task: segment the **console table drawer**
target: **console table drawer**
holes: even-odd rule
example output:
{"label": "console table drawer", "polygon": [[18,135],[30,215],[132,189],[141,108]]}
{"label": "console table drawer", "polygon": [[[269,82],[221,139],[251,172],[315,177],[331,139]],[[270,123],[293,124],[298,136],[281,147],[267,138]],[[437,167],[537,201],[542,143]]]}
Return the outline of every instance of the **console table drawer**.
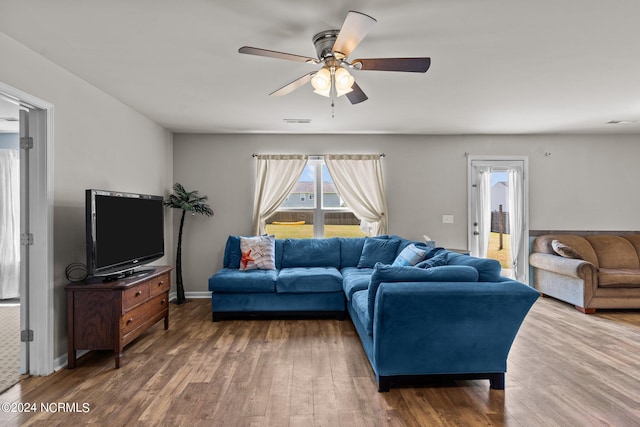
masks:
{"label": "console table drawer", "polygon": [[124,312],[148,300],[149,298],[149,287],[146,283],[131,288],[124,291],[122,296],[123,306],[123,312]]}
{"label": "console table drawer", "polygon": [[155,297],[153,296],[159,295],[167,291],[169,291],[170,287],[170,278],[169,274],[165,274],[153,279],[149,284],[149,291],[150,297]]}
{"label": "console table drawer", "polygon": [[139,306],[128,312],[121,317],[121,329],[123,335],[128,333],[140,326],[144,323],[147,317],[148,309],[148,303],[143,305]]}
{"label": "console table drawer", "polygon": [[156,314],[160,313],[168,309],[168,293],[166,292],[149,300],[149,302],[145,305],[146,309],[146,314],[147,318],[150,318]]}

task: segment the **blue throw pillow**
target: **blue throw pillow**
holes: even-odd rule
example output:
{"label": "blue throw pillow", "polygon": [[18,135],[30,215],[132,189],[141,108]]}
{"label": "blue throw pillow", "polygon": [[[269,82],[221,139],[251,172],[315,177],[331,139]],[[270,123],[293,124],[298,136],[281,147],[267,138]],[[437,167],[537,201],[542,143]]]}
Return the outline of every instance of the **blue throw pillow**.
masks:
{"label": "blue throw pillow", "polygon": [[494,259],[481,258],[450,252],[448,258],[448,265],[464,265],[471,266],[477,269],[479,273],[479,282],[496,282],[501,280],[501,270],[502,268],[500,262]]}
{"label": "blue throw pillow", "polygon": [[443,252],[423,261],[415,265],[415,267],[426,269],[434,267],[447,265],[448,259],[448,252]]}
{"label": "blue throw pillow", "polygon": [[427,249],[426,245],[418,243],[417,244],[411,243],[405,247],[395,259],[392,265],[395,266],[413,266],[424,259],[428,249]]}
{"label": "blue throw pillow", "polygon": [[331,267],[340,268],[340,240],[337,238],[325,238],[315,239],[311,238],[301,239],[289,238],[284,241],[283,245],[282,268],[307,267]]}
{"label": "blue throw pillow", "polygon": [[239,269],[241,260],[240,240],[239,236],[230,235],[227,240],[225,248],[223,263],[223,267],[235,269]]}
{"label": "blue throw pillow", "polygon": [[373,268],[377,262],[385,264],[390,264],[394,261],[398,247],[400,243],[400,239],[388,239],[366,238],[364,243],[362,252],[357,267],[360,268]]}

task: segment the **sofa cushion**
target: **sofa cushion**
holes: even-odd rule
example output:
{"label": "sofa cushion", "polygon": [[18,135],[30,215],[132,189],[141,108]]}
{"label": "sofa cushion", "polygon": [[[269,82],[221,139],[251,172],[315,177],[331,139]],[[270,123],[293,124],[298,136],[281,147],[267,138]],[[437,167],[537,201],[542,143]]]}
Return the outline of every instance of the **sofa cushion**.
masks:
{"label": "sofa cushion", "polygon": [[370,279],[373,269],[371,268],[364,268],[360,269],[355,267],[348,267],[341,269],[342,278],[342,287],[347,300],[351,301],[353,293],[368,288]]}
{"label": "sofa cushion", "polygon": [[354,293],[350,303],[353,309],[352,312],[357,316],[358,320],[362,325],[369,336],[373,336],[373,323],[368,308],[368,290],[362,290]]}
{"label": "sofa cushion", "polygon": [[556,239],[554,239],[551,244],[554,252],[561,256],[566,258],[579,259],[583,259],[583,256],[571,246],[563,244],[563,243]]}
{"label": "sofa cushion", "polygon": [[377,262],[385,264],[391,264],[395,259],[400,240],[395,238],[386,239],[372,238],[366,238],[364,243],[362,252],[357,267],[360,268],[373,268]]}
{"label": "sofa cushion", "polygon": [[276,283],[276,292],[281,293],[311,293],[338,292],[342,291],[342,276],[338,270],[334,267],[296,267],[292,268],[284,268],[280,270]]}
{"label": "sofa cushion", "polygon": [[419,262],[416,266],[417,268],[421,268],[425,269],[440,266],[447,265],[448,261],[448,252],[444,251],[436,255],[423,261]]}
{"label": "sofa cushion", "polygon": [[556,254],[552,247],[552,241],[557,240],[566,245],[570,246],[578,252],[582,257],[582,259],[591,263],[597,268],[598,266],[598,258],[590,242],[583,237],[569,234],[550,234],[537,237],[534,241],[532,249],[532,252],[536,252],[550,254]]}
{"label": "sofa cushion", "polygon": [[396,257],[408,246],[413,243],[419,243],[413,241],[409,239],[407,239],[401,236],[396,235],[392,235],[388,238],[399,240],[399,242],[398,246],[396,250]]}
{"label": "sofa cushion", "polygon": [[609,235],[594,235],[584,237],[592,246],[598,258],[598,267],[609,269],[636,269],[640,268],[640,261],[634,245],[630,241],[619,236]]}
{"label": "sofa cushion", "polygon": [[636,251],[638,257],[640,260],[640,234],[635,234],[631,235],[628,235],[622,236],[631,243],[634,247]]}
{"label": "sofa cushion", "polygon": [[229,235],[226,243],[223,261],[223,268],[233,268],[238,269],[240,266],[241,255],[240,246],[240,236]]}
{"label": "sofa cushion", "polygon": [[283,244],[282,268],[305,267],[329,267],[340,268],[340,241],[337,237],[327,239],[286,239]]}
{"label": "sofa cushion", "polygon": [[640,288],[640,269],[614,269],[600,268],[598,272],[599,287],[608,288]]}
{"label": "sofa cushion", "polygon": [[240,237],[240,243],[241,257],[239,269],[242,271],[258,269],[267,270],[275,270],[275,236],[257,236],[255,237]]}
{"label": "sofa cushion", "polygon": [[446,265],[465,265],[475,267],[479,274],[478,281],[485,282],[494,282],[502,280],[500,276],[502,268],[500,262],[494,259],[477,258],[467,255],[460,254],[452,252],[447,252],[448,260]]}
{"label": "sofa cushion", "polygon": [[472,266],[440,266],[427,269],[412,267],[401,267],[381,264],[379,262],[374,268],[368,288],[368,308],[370,318],[374,319],[374,311],[376,294],[381,283],[398,282],[477,282],[479,279],[479,271]]}
{"label": "sofa cushion", "polygon": [[209,290],[214,292],[225,293],[271,293],[275,292],[276,279],[279,273],[275,270],[259,270],[241,271],[236,268],[224,268],[220,270],[209,279]]}
{"label": "sofa cushion", "polygon": [[362,251],[365,240],[365,237],[357,238],[347,238],[343,237],[339,238],[340,244],[340,268],[351,267],[356,267],[359,261]]}
{"label": "sofa cushion", "polygon": [[425,244],[415,243],[410,243],[399,253],[392,264],[392,265],[397,266],[413,266],[422,261],[427,253],[428,249]]}

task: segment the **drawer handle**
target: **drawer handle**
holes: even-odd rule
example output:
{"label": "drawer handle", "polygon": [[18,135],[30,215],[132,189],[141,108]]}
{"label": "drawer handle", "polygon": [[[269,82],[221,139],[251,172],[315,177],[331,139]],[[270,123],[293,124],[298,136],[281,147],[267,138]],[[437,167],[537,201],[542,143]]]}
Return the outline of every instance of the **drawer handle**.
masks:
{"label": "drawer handle", "polygon": [[162,286],[164,283],[165,282],[161,281],[158,283],[158,286]]}
{"label": "drawer handle", "polygon": [[164,299],[161,300],[161,305],[164,305],[166,302],[166,300]]}
{"label": "drawer handle", "polygon": [[133,322],[133,318],[129,318],[126,323],[128,325],[129,325]]}
{"label": "drawer handle", "polygon": [[142,291],[138,291],[135,293],[135,297],[140,297],[138,296],[142,295]]}

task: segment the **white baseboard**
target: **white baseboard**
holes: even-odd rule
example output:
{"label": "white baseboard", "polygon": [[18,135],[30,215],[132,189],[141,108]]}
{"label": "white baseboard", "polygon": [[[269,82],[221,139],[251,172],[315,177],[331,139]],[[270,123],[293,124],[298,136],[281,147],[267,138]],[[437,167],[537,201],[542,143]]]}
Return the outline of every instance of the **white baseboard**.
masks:
{"label": "white baseboard", "polygon": [[[67,368],[68,364],[68,353],[64,353],[64,354],[54,359],[54,363],[53,364],[54,368],[54,372],[60,370],[64,368]],[[78,359],[89,352],[89,350],[79,350],[75,352]]]}
{"label": "white baseboard", "polygon": [[[199,291],[195,292],[185,292],[185,297],[188,299],[210,299],[211,297],[211,292],[209,291]],[[169,295],[169,300],[171,301],[177,298],[177,293],[175,292],[170,292]]]}

